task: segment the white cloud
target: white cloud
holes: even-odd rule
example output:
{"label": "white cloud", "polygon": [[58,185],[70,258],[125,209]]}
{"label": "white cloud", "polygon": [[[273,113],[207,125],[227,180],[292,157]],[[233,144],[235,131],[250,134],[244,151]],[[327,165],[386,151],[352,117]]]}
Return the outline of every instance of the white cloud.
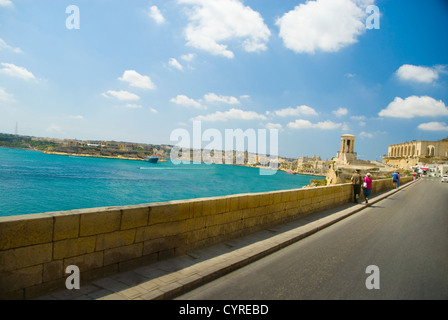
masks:
{"label": "white cloud", "polygon": [[35,76],[25,68],[24,67],[20,67],[13,64],[5,63],[0,63],[0,65],[4,67],[5,68],[0,69],[0,73],[6,74],[6,75],[19,78],[26,80],[34,80]]}
{"label": "white cloud", "polygon": [[157,110],[151,107],[148,109],[153,113],[157,114],[159,112]]}
{"label": "white cloud", "polygon": [[13,95],[8,93],[4,88],[0,87],[0,101],[7,102],[12,102],[13,100]]}
{"label": "white cloud", "polygon": [[337,116],[337,117],[341,117],[347,115],[348,113],[348,109],[344,108],[340,108],[337,110],[333,111],[333,114]]}
{"label": "white cloud", "polygon": [[374,0],[361,1],[351,0],[317,0],[315,1],[308,1],[296,7],[279,18],[276,23],[280,30],[279,34],[282,39],[286,47],[298,53],[314,53],[319,50],[326,52],[337,52],[342,48],[357,42],[357,37],[364,33],[366,29],[365,23],[367,15],[365,11],[367,5],[374,3]]}
{"label": "white cloud", "polygon": [[4,40],[0,38],[0,51],[4,49],[11,51],[15,53],[23,53],[23,51],[19,48],[15,48],[7,44]]}
{"label": "white cloud", "polygon": [[230,120],[266,120],[265,116],[252,111],[245,111],[238,109],[232,108],[231,110],[224,112],[218,111],[212,114],[207,115],[203,116],[202,115],[194,118],[193,120],[205,121],[212,122],[224,122]]}
{"label": "white cloud", "polygon": [[127,104],[123,107],[131,109],[142,109],[143,107],[142,105],[136,104]]}
{"label": "white cloud", "polygon": [[419,124],[418,129],[426,131],[448,131],[448,127],[446,123],[442,122],[431,122],[427,123]]}
{"label": "white cloud", "polygon": [[193,6],[192,10],[188,11],[190,21],[185,30],[187,45],[203,50],[215,55],[221,55],[228,58],[233,58],[234,54],[223,42],[227,42],[235,40],[242,40],[242,47],[248,52],[257,52],[267,50],[266,43],[270,36],[270,32],[259,13],[246,6],[239,0],[179,0],[179,3],[191,5]]}
{"label": "white cloud", "polygon": [[103,96],[107,98],[111,98],[112,97],[122,101],[131,100],[138,100],[141,98],[138,96],[130,92],[122,90],[120,91],[116,91],[110,90],[105,93],[102,94]]}
{"label": "white cloud", "polygon": [[315,116],[319,114],[312,108],[308,106],[304,105],[300,106],[296,106],[298,107],[294,108],[289,107],[284,109],[274,111],[274,112],[277,116],[284,117],[292,116],[307,115],[311,115]]}
{"label": "white cloud", "polygon": [[236,98],[232,96],[219,96],[214,93],[209,93],[204,96],[205,101],[210,103],[214,103],[215,102],[228,104],[233,105],[240,104],[240,101]]}
{"label": "white cloud", "polygon": [[331,121],[323,121],[325,122],[320,122],[312,126],[314,127],[323,130],[332,130],[340,128],[343,125],[340,123],[335,123]]}
{"label": "white cloud", "polygon": [[412,96],[403,100],[402,98],[396,97],[393,102],[390,103],[387,108],[380,111],[378,116],[388,117],[403,118],[426,117],[444,116],[448,116],[448,109],[445,105],[443,101],[438,101],[431,97],[427,96],[418,97],[416,96]]}
{"label": "white cloud", "polygon": [[185,60],[183,61],[191,62],[196,56],[195,54],[191,53],[187,54],[185,54],[181,56],[181,59]]}
{"label": "white cloud", "polygon": [[267,128],[265,129],[273,129],[282,130],[283,128],[283,126],[281,124],[267,123],[265,127]]}
{"label": "white cloud", "polygon": [[368,138],[373,138],[373,134],[372,133],[368,133],[364,131],[363,130],[360,134],[361,137]]}
{"label": "white cloud", "polygon": [[398,69],[396,73],[398,77],[402,80],[423,83],[431,83],[439,78],[439,73],[437,69],[428,67],[409,65],[410,64],[405,64]]}
{"label": "white cloud", "polygon": [[13,5],[12,1],[10,0],[0,0],[0,7],[12,7]]}
{"label": "white cloud", "polygon": [[157,6],[156,7],[155,5],[150,7],[148,15],[158,24],[162,24],[165,22],[165,18],[164,17],[161,13]]}
{"label": "white cloud", "polygon": [[124,75],[118,79],[121,81],[127,82],[131,85],[130,86],[139,88],[152,90],[156,88],[155,84],[152,81],[149,76],[144,76],[140,74],[134,70],[127,70],[122,74]]}
{"label": "white cloud", "polygon": [[206,107],[202,105],[198,102],[184,95],[178,95],[174,98],[173,98],[170,100],[171,102],[182,106],[191,107],[198,109],[206,109]]}
{"label": "white cloud", "polygon": [[169,61],[169,65],[177,69],[182,71],[183,70],[183,66],[179,63],[177,59],[173,58],[172,57]]}
{"label": "white cloud", "polygon": [[315,128],[323,130],[332,130],[340,128],[343,125],[340,123],[335,123],[331,121],[317,122],[319,123],[314,124],[310,121],[301,119],[299,119],[294,122],[290,122],[287,126],[290,128],[295,129],[306,129]]}
{"label": "white cloud", "polygon": [[294,129],[306,129],[313,128],[313,125],[311,121],[302,119],[299,119],[294,122],[291,122],[287,124],[288,127]]}

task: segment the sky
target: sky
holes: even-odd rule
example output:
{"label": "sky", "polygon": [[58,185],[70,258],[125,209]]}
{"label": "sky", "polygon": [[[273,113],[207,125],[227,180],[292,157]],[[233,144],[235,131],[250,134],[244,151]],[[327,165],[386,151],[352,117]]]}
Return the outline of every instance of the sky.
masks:
{"label": "sky", "polygon": [[416,140],[439,140],[448,137],[448,1],[440,0],[279,0],[23,0],[0,0],[0,133],[14,133],[17,127],[20,135],[87,140],[110,140],[142,143],[178,145],[181,141],[172,134],[181,129],[192,134],[187,144],[195,138],[206,148],[210,141],[200,134],[194,135],[194,125],[200,123],[201,133],[211,130],[221,133],[221,144],[225,145],[225,130],[255,130],[259,141],[263,141],[262,130],[274,140],[270,130],[278,130],[278,153],[281,157],[320,156],[324,161],[337,155],[342,134],[356,135],[355,150],[361,160],[381,160],[389,145]]}

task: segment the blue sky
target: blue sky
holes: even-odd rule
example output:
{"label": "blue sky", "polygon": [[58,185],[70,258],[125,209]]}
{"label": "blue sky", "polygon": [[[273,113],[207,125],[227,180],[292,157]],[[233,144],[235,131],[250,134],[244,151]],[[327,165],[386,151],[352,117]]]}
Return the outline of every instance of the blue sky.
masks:
{"label": "blue sky", "polygon": [[[325,160],[337,155],[342,133],[356,135],[355,150],[360,158],[374,160],[386,153],[388,145],[414,140],[439,140],[448,136],[448,3],[442,0],[419,1],[415,0],[317,0],[313,1],[291,0],[135,0],[131,1],[115,0],[0,0],[0,132],[13,133],[18,122],[19,134],[59,138],[112,140],[159,144],[177,144],[169,139],[173,130],[182,128],[192,133],[194,120],[201,121],[202,129],[217,129],[224,135],[224,129],[279,129],[279,155],[285,157],[320,156]],[[73,11],[65,12],[71,4],[79,8],[79,29],[66,26],[74,26]],[[379,9],[379,19],[369,19],[373,11],[365,12],[370,4]],[[379,29],[366,29],[366,21],[379,22]]]}

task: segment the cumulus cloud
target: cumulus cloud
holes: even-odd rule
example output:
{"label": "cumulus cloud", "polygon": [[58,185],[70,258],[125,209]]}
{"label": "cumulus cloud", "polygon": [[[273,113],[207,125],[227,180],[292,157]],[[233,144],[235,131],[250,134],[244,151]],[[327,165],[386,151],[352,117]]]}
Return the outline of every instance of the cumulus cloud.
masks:
{"label": "cumulus cloud", "polygon": [[402,98],[396,97],[393,102],[390,103],[387,108],[380,111],[379,116],[385,117],[404,118],[425,117],[448,116],[448,109],[444,103],[444,102],[440,100],[438,101],[431,97],[427,96],[417,97],[419,96],[412,96],[403,100]]}
{"label": "cumulus cloud", "polygon": [[165,18],[164,17],[161,13],[157,6],[154,5],[149,8],[149,12],[148,13],[149,17],[153,19],[157,24],[162,24],[165,22]]}
{"label": "cumulus cloud", "polygon": [[185,60],[183,61],[191,62],[196,56],[195,54],[191,53],[187,54],[185,54],[181,56],[181,59]]}
{"label": "cumulus cloud", "polygon": [[374,3],[374,0],[315,0],[301,4],[285,14],[276,21],[276,24],[279,28],[279,34],[283,41],[285,46],[297,53],[309,53],[313,54],[317,51],[332,52],[337,52],[342,48],[357,42],[357,38],[366,31],[366,27],[365,23],[367,15],[365,11],[367,6]]}
{"label": "cumulus cloud", "polygon": [[4,68],[0,69],[0,73],[2,73],[12,77],[20,78],[26,80],[32,80],[36,79],[34,75],[29,71],[26,68],[7,63],[0,63],[0,65]]}
{"label": "cumulus cloud", "polygon": [[142,105],[136,104],[127,104],[123,107],[131,109],[142,109],[143,107]]}
{"label": "cumulus cloud", "polygon": [[405,64],[398,69],[396,73],[401,80],[410,81],[421,83],[431,83],[436,80],[437,80],[439,76],[439,72],[436,68],[432,68],[420,66]]}
{"label": "cumulus cloud", "polygon": [[265,129],[271,129],[282,130],[283,128],[284,127],[280,124],[271,123],[267,123],[265,127],[267,128]]}
{"label": "cumulus cloud", "polygon": [[122,74],[124,75],[118,79],[122,81],[126,82],[130,84],[130,86],[139,88],[152,90],[156,88],[155,84],[152,81],[149,76],[144,76],[140,74],[134,70],[127,70]]}
{"label": "cumulus cloud", "polygon": [[23,52],[20,48],[16,48],[9,45],[2,39],[0,37],[0,51],[4,49],[10,51],[14,52],[15,53],[23,53]]}
{"label": "cumulus cloud", "polygon": [[314,124],[310,121],[302,119],[299,119],[294,122],[291,122],[287,124],[288,127],[294,129],[307,129],[314,128],[324,130],[332,130],[340,128],[343,125],[340,123],[335,123],[331,121],[329,121],[319,122]]}
{"label": "cumulus cloud", "polygon": [[229,58],[233,58],[234,54],[224,42],[228,42],[236,40],[242,41],[241,46],[248,52],[257,52],[267,50],[266,43],[270,36],[270,31],[264,23],[263,19],[259,13],[246,6],[239,0],[179,0],[179,3],[192,5],[192,9],[188,11],[188,18],[190,22],[185,29],[185,34],[188,45],[208,52],[215,55],[220,55]]}
{"label": "cumulus cloud", "polygon": [[295,107],[297,108],[292,108],[290,107],[279,110],[274,111],[275,115],[282,117],[295,116],[306,115],[310,115],[315,116],[319,114],[312,108],[308,106],[304,105],[300,106]]}
{"label": "cumulus cloud", "polygon": [[7,102],[9,102],[13,101],[13,95],[8,93],[4,88],[0,87],[0,101]]}
{"label": "cumulus cloud", "polygon": [[347,115],[348,113],[348,109],[344,108],[340,108],[337,110],[333,111],[333,114],[337,116],[337,117],[341,117]]}
{"label": "cumulus cloud", "polygon": [[217,94],[213,93],[209,93],[204,96],[205,101],[210,103],[214,103],[215,102],[228,104],[233,105],[240,104],[240,102],[236,97],[230,96],[218,96]]}
{"label": "cumulus cloud", "polygon": [[12,1],[10,0],[0,0],[0,7],[12,7],[13,5]]}
{"label": "cumulus cloud", "polygon": [[371,133],[367,133],[369,132],[362,131],[360,134],[361,137],[366,138],[373,138],[373,134]]}
{"label": "cumulus cloud", "polygon": [[183,70],[183,66],[179,63],[177,59],[173,58],[172,57],[169,61],[169,65],[175,68],[176,69],[183,71],[181,70]]}
{"label": "cumulus cloud", "polygon": [[192,107],[198,109],[205,109],[207,108],[197,101],[188,97],[184,95],[177,95],[176,97],[171,99],[170,101],[173,103],[183,106],[188,107]]}
{"label": "cumulus cloud", "polygon": [[125,101],[129,100],[130,101],[135,100],[139,100],[140,98],[139,96],[135,94],[124,90],[118,91],[117,91],[110,90],[102,94],[104,97],[109,98],[115,98],[121,101]]}
{"label": "cumulus cloud", "polygon": [[427,123],[419,124],[418,129],[426,131],[448,131],[448,127],[446,123],[442,122],[431,122]]}
{"label": "cumulus cloud", "polygon": [[224,112],[218,111],[212,114],[207,115],[203,115],[193,118],[193,120],[213,122],[225,122],[229,120],[266,120],[266,117],[253,111],[246,111],[238,109],[232,108],[231,110]]}

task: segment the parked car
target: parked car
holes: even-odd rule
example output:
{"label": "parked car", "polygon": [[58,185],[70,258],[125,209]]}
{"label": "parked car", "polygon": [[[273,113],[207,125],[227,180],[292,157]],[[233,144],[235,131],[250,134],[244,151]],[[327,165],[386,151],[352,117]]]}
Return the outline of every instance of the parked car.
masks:
{"label": "parked car", "polygon": [[441,179],[441,182],[448,182],[448,175],[444,175]]}

